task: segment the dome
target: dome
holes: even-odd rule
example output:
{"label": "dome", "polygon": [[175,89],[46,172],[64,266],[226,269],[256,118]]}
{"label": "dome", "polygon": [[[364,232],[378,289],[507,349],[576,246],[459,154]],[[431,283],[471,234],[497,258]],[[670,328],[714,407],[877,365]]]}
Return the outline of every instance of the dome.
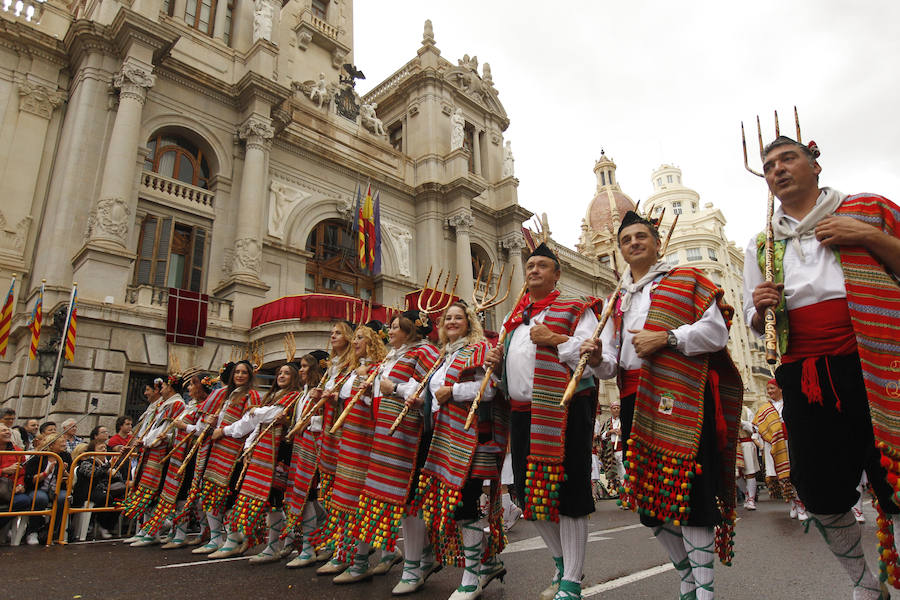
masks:
{"label": "dome", "polygon": [[589,205],[587,212],[586,219],[590,228],[595,231],[606,231],[615,232],[623,215],[628,211],[635,209],[635,204],[629,197],[614,186],[604,186],[596,195]]}

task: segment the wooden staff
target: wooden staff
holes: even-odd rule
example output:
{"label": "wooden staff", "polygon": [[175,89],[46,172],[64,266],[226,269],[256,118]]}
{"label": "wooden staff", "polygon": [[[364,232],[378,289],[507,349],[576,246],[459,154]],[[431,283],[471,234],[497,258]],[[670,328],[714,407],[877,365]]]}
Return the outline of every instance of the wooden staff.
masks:
{"label": "wooden staff", "polygon": [[[625,279],[631,272],[630,266],[625,269],[614,290],[607,305],[604,309],[599,322],[592,335],[591,339],[595,341],[599,340],[602,331],[611,315],[618,295]],[[583,353],[580,357],[577,365],[571,377],[559,405],[564,408],[568,406],[582,377],[590,355],[589,353]],[[673,231],[680,216],[676,214],[672,224],[668,232],[660,251],[660,257],[664,256]]]}
{"label": "wooden staff", "polygon": [[[211,431],[215,429],[215,425],[209,424],[201,433],[192,447],[185,457],[177,472],[179,476],[183,475],[190,461],[200,448],[206,437]],[[230,394],[223,399],[222,406],[216,414],[216,423],[227,408],[230,400]]]}
{"label": "wooden staff", "polygon": [[[470,429],[474,420],[480,402],[486,389],[494,370],[494,366],[488,366],[485,371],[485,374],[480,386],[479,390],[472,403],[466,420],[465,427],[466,430]],[[498,338],[497,346],[502,347],[504,343],[507,333],[506,328],[501,326],[501,331]],[[518,305],[527,291],[527,283],[525,283],[519,293],[513,305],[514,307]]]}
{"label": "wooden staff", "polygon": [[290,438],[298,433],[302,434],[311,421],[316,412],[323,407],[329,396],[334,392],[340,388],[352,372],[352,370],[344,375],[339,375],[334,386],[323,392],[322,396],[316,404],[311,409],[307,411],[293,428],[286,434],[285,438]]}
{"label": "wooden staff", "polygon": [[418,400],[427,385],[429,380],[439,365],[443,362],[446,352],[446,346],[441,351],[435,362],[431,367],[417,387],[413,395],[409,398],[391,426],[389,432],[392,436],[410,410],[410,404]]}
{"label": "wooden staff", "polygon": [[[774,195],[770,190],[768,194],[767,207],[766,242],[765,251],[765,281],[770,283],[774,282],[774,233],[773,229]],[[770,306],[765,309],[764,318],[764,334],[767,363],[773,365],[777,363],[778,359],[775,308]]]}
{"label": "wooden staff", "polygon": [[[309,404],[302,410],[297,422],[303,421],[315,407]],[[327,369],[323,374],[319,382],[315,388],[312,389],[316,390],[319,389],[323,389],[325,381],[327,381],[328,375]]]}
{"label": "wooden staff", "polygon": [[330,431],[330,434],[334,435],[343,425],[343,424],[353,407],[364,394],[367,389],[372,385],[383,363],[379,363],[372,370],[364,382],[361,387],[348,403]]}

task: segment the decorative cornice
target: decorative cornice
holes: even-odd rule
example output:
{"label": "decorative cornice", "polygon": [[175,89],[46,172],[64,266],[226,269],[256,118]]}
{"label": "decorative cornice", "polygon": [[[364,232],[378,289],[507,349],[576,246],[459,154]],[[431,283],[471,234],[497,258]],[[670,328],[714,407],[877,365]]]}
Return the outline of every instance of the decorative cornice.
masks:
{"label": "decorative cornice", "polygon": [[168,23],[154,21],[126,7],[121,7],[109,27],[109,32],[120,55],[126,54],[130,45],[136,41],[154,50],[154,64],[169,52],[181,35],[179,31]]}
{"label": "decorative cornice", "polygon": [[246,108],[252,99],[260,99],[272,106],[277,106],[293,95],[292,90],[252,71],[247,73],[235,84],[235,88],[238,104],[241,109]]}

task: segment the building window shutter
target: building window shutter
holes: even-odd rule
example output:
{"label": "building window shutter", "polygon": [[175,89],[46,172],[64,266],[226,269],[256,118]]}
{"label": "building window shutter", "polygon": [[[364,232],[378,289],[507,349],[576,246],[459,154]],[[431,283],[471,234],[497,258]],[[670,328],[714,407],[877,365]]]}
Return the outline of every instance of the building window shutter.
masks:
{"label": "building window shutter", "polygon": [[201,292],[206,233],[205,229],[196,226],[194,229],[193,243],[189,289],[196,292]]}
{"label": "building window shutter", "polygon": [[161,225],[158,238],[157,250],[154,263],[153,274],[153,285],[159,287],[166,287],[167,269],[173,223],[173,219],[170,217],[161,218]]}
{"label": "building window shutter", "polygon": [[156,236],[158,225],[158,218],[152,215],[146,215],[142,222],[136,276],[136,284],[149,284],[151,280],[151,275],[155,248]]}

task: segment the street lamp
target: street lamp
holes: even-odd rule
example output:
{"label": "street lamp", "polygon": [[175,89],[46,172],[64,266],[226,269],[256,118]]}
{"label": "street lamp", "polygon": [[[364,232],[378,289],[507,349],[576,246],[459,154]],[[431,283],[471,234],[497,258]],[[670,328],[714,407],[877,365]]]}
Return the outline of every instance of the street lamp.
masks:
{"label": "street lamp", "polygon": [[[51,387],[63,331],[66,325],[67,307],[63,305],[52,314],[52,334],[47,337],[45,345],[37,349],[37,356],[38,364],[37,375],[44,379],[44,389]],[[55,404],[62,377],[62,368],[57,374],[56,391],[50,401],[51,406]]]}

